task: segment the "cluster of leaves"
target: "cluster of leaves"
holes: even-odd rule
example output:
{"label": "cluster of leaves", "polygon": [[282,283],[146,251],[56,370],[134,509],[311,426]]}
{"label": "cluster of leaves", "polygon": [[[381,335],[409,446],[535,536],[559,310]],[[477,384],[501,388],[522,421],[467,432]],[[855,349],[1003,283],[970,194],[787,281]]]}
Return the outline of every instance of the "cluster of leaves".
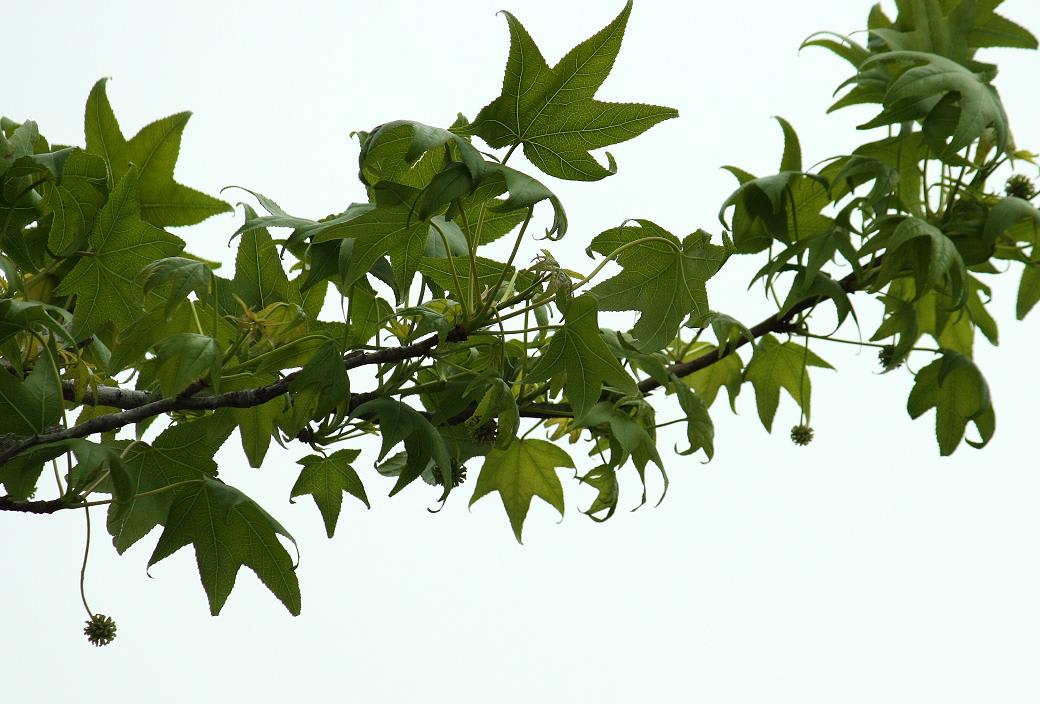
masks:
{"label": "cluster of leaves", "polygon": [[[256,502],[219,478],[213,454],[235,433],[251,466],[260,467],[271,443],[310,445],[290,497],[311,495],[332,538],[346,493],[369,505],[351,439],[378,434],[377,473],[392,478],[392,496],[422,478],[443,502],[465,482],[468,466],[479,468],[470,504],[497,491],[518,541],[534,496],[564,513],[563,467],[596,492],[585,514],[604,521],[618,508],[622,472],[635,471],[645,503],[648,467],[667,477],[657,445],[658,413],[672,403],[686,424],[689,453],[715,454],[711,407],[724,387],[732,407],[746,382],[753,387],[761,423],[772,429],[783,389],[801,411],[791,437],[800,445],[811,441],[809,368],[831,366],[808,347],[858,316],[851,295],[863,291],[883,308],[883,322],[864,345],[880,347],[886,372],[923,353],[929,362],[915,373],[907,408],[914,419],[932,409],[941,454],[953,453],[972,422],[983,446],[994,433],[994,413],[985,380],[972,360],[975,333],[997,343],[985,278],[1022,264],[1019,318],[1040,299],[1039,213],[1029,179],[1019,176],[1003,195],[988,185],[1001,166],[1033,157],[1017,149],[994,81],[996,67],[975,60],[977,50],[991,46],[1036,47],[1034,36],[995,12],[1000,0],[900,0],[895,20],[873,9],[866,46],[840,35],[818,34],[805,41],[848,60],[854,70],[834,108],[875,103],[879,112],[863,128],[888,128],[888,134],[807,171],[795,129],[780,119],[786,145],[777,173],[760,176],[729,166],[739,185],[720,210],[721,237],[699,230],[680,238],[646,218],[627,222],[593,237],[586,251],[599,262],[587,275],[564,268],[546,249],[524,268],[518,256],[538,216],[550,241],[568,234],[563,203],[542,181],[507,164],[520,146],[531,165],[553,178],[592,181],[614,174],[617,162],[590,153],[636,136],[678,113],[663,106],[602,102],[595,97],[618,53],[632,5],[551,67],[519,20],[506,13],[511,39],[502,92],[470,121],[462,116],[446,130],[410,121],[391,121],[358,135],[364,200],[318,221],[289,214],[269,197],[251,192],[263,213],[246,206],[232,279],[219,275],[219,265],[190,254],[165,227],[194,224],[231,207],[172,180],[187,112],[154,122],[127,141],[116,120],[101,81],[87,99],[85,148],[50,145],[32,123],[4,120],[0,140],[0,480],[6,488],[0,508],[41,513],[106,504],[108,529],[120,553],[161,526],[150,565],[192,544],[213,614],[222,608],[244,564],[295,614],[301,606],[287,530]],[[751,328],[710,306],[706,286],[732,256],[759,255],[767,260],[757,275],[777,312]],[[632,310],[639,316],[630,331],[607,330],[600,313]],[[58,498],[35,499],[46,465],[52,465]],[[560,444],[586,442],[589,470]],[[502,262],[487,257],[488,247],[509,254]]]}

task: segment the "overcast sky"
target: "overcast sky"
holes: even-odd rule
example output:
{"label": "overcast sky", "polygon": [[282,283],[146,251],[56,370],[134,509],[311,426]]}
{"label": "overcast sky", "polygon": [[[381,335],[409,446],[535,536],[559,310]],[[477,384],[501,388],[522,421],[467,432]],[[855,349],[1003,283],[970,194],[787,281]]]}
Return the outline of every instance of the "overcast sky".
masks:
{"label": "overcast sky", "polygon": [[[286,502],[305,447],[271,451],[261,470],[250,470],[235,439],[218,454],[222,477],[260,501],[298,538],[304,612],[295,619],[244,569],[220,618],[210,617],[190,548],[144,572],[156,533],[117,558],[98,512],[87,587],[93,608],[118,619],[119,638],[98,651],[84,641],[77,583],[83,531],[82,511],[43,517],[0,514],[0,599],[5,606],[0,644],[0,697],[6,702],[279,701],[287,697],[374,702],[658,701],[939,704],[1040,701],[1040,481],[1034,456],[1037,320],[1015,323],[1013,281],[998,283],[993,309],[1002,326],[999,350],[979,342],[978,357],[992,389],[998,417],[996,438],[981,452],[962,446],[952,458],[939,459],[930,415],[912,422],[904,409],[910,374],[877,375],[876,355],[821,343],[813,348],[841,371],[814,373],[814,444],[796,449],[785,435],[799,414],[788,398],[782,402],[773,437],[760,427],[748,387],[734,417],[721,401],[714,409],[717,457],[708,465],[670,453],[682,432],[661,435],[673,486],[665,502],[595,525],[578,512],[592,497],[565,476],[567,518],[535,502],[519,547],[496,496],[465,510],[470,484],[437,516],[426,512],[434,497],[419,485],[388,501],[390,484],[371,471],[371,452],[358,463],[374,507],[370,512],[347,496],[336,540],[328,541],[310,498]],[[127,136],[155,118],[191,109],[176,177],[209,193],[234,183],[271,195],[292,213],[319,218],[364,197],[355,178],[357,146],[348,133],[401,117],[447,126],[459,111],[471,116],[498,93],[509,39],[497,2],[80,2],[6,3],[0,13],[6,66],[0,113],[36,120],[50,141],[82,144],[83,105],[92,83],[108,75],[111,102]],[[583,250],[591,236],[630,217],[647,217],[682,235],[699,227],[718,233],[717,209],[735,183],[719,166],[730,163],[762,175],[775,170],[783,145],[772,115],[784,115],[800,131],[807,164],[854,148],[866,111],[823,114],[848,65],[821,51],[796,49],[815,30],[850,32],[864,26],[869,2],[731,0],[727,2],[637,0],[621,55],[599,98],[673,105],[682,115],[615,149],[619,174],[595,185],[546,181],[564,198],[572,229],[553,252],[574,268],[589,268]],[[524,22],[550,62],[613,18],[623,3],[512,0],[508,8]],[[1040,151],[1039,53],[995,50],[999,81],[1019,146]],[[761,261],[735,265],[709,286],[711,305],[753,322],[765,309],[745,280]],[[233,264],[226,242],[241,218],[227,215],[178,232],[197,253]],[[1040,3],[1008,0],[1006,14],[1038,32]],[[877,316],[862,298],[863,317],[873,323]],[[621,501],[636,505],[634,485]]]}

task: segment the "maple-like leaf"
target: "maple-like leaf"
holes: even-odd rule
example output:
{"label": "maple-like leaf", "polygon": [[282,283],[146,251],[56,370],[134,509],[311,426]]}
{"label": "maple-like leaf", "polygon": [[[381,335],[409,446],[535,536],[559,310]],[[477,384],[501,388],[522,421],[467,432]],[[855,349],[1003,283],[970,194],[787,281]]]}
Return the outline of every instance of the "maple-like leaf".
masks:
{"label": "maple-like leaf", "polygon": [[496,148],[522,144],[527,158],[546,174],[572,180],[598,180],[615,172],[616,166],[608,152],[608,167],[603,166],[588,152],[634,138],[657,123],[678,116],[673,108],[633,103],[608,103],[595,100],[594,95],[609,74],[619,50],[632,5],[630,0],[618,16],[604,28],[566,54],[554,67],[550,67],[527,31],[516,17],[506,12],[511,41],[501,95],[482,109],[468,129]]}
{"label": "maple-like leaf", "polygon": [[149,567],[190,544],[194,546],[199,572],[213,615],[218,615],[234,586],[239,569],[244,565],[249,567],[293,615],[299,615],[301,606],[299,586],[292,558],[279,540],[279,534],[296,544],[289,532],[262,508],[239,490],[213,477],[203,476],[201,480],[176,491],[163,532],[148,563]]}
{"label": "maple-like leaf", "polygon": [[389,254],[395,280],[402,289],[399,293],[402,298],[417,270],[426,249],[431,229],[429,223],[416,217],[409,205],[401,204],[371,208],[354,218],[321,231],[314,239],[315,244],[338,239],[353,239],[353,247],[348,265],[342,273],[342,285],[345,289],[366,275],[384,255]]}
{"label": "maple-like leaf", "polygon": [[678,238],[649,220],[637,220],[640,226],[625,226],[605,231],[593,240],[590,249],[608,257],[621,248],[626,248],[612,257],[624,269],[620,274],[595,286],[591,291],[602,311],[638,310],[641,316],[630,333],[637,339],[637,347],[644,352],[658,351],[673,341],[683,320],[692,313],[697,318],[709,311],[705,284],[722,266],[726,256],[723,247],[708,244],[708,234],[701,232],[689,235],[680,243]]}
{"label": "maple-like leaf", "polygon": [[174,496],[173,490],[158,491],[179,483],[217,475],[217,465],[212,458],[226,440],[233,428],[222,416],[215,415],[191,422],[171,426],[165,430],[150,444],[138,441],[124,451],[123,464],[129,476],[131,499],[115,502],[109,506],[107,526],[117,552],[122,553],[157,526],[165,524]]}
{"label": "maple-like leaf", "polygon": [[893,50],[922,51],[947,57],[972,68],[983,66],[972,60],[977,48],[998,46],[1003,47],[1037,48],[1036,38],[1027,30],[995,12],[1003,0],[992,0],[977,3],[973,1],[950,2],[939,0],[914,0],[899,3],[900,14],[891,25],[875,27],[870,30],[871,34],[880,38]]}
{"label": "maple-like leaf", "polygon": [[11,374],[0,366],[0,435],[11,433],[17,436],[31,436],[46,431],[61,418],[62,406],[62,397],[58,379],[51,364],[47,362],[45,356],[36,362],[31,373],[23,379]]}
{"label": "maple-like leaf", "polygon": [[118,329],[124,328],[134,321],[143,310],[133,289],[135,276],[144,266],[158,259],[176,254],[183,248],[183,240],[141,219],[138,201],[138,170],[131,166],[119,180],[99,213],[88,239],[90,254],[82,257],[57,288],[57,295],[76,295],[72,332],[77,339],[83,339],[110,322]]}
{"label": "maple-like leaf", "polygon": [[182,132],[192,113],[183,112],[158,120],[147,125],[128,141],[124,138],[106,94],[106,79],[101,79],[93,87],[87,101],[85,123],[87,151],[101,156],[109,163],[112,181],[119,181],[134,164],[140,172],[140,198],[141,216],[145,221],[157,226],[180,226],[196,224],[214,215],[232,210],[227,203],[173,181],[173,174],[179,150]]}
{"label": "maple-like leaf", "polygon": [[639,394],[635,382],[618,361],[604,341],[599,328],[596,301],[589,293],[571,300],[564,313],[564,326],[555,332],[547,347],[531,370],[526,381],[532,382],[564,375],[567,399],[571,403],[575,418],[581,419],[598,401],[604,383],[609,383],[624,394],[635,396]]}
{"label": "maple-like leaf", "polygon": [[433,425],[420,413],[406,404],[391,398],[376,398],[357,407],[354,411],[354,417],[377,416],[382,433],[382,444],[378,459],[382,460],[391,448],[403,441],[407,457],[406,463],[399,473],[397,482],[390,493],[391,497],[421,475],[432,462],[439,468],[443,476],[451,476],[451,461],[444,440]]}
{"label": "maple-like leaf", "polygon": [[986,445],[993,435],[995,427],[995,417],[988,386],[980,371],[968,357],[947,349],[942,357],[927,365],[917,373],[907,404],[908,413],[914,420],[932,408],[936,409],[936,433],[941,455],[946,456],[952,454],[963,437],[968,421],[973,422],[980,433],[981,441],[966,440],[973,447],[980,448]]}
{"label": "maple-like leaf", "polygon": [[487,494],[497,491],[500,495],[515,536],[522,544],[522,529],[533,498],[537,496],[556,508],[562,516],[565,511],[563,491],[557,472],[558,467],[574,468],[573,461],[565,451],[546,441],[535,439],[525,439],[513,442],[506,450],[495,449],[488,453],[479,475],[470,506]]}
{"label": "maple-like leaf", "polygon": [[298,461],[303,467],[299,476],[291,491],[290,497],[294,498],[307,494],[311,495],[322,516],[329,539],[333,537],[342,506],[343,493],[349,493],[371,508],[363,484],[351,464],[361,453],[357,450],[346,449],[337,451],[326,457],[310,455]]}
{"label": "maple-like leaf", "polygon": [[751,383],[755,389],[758,413],[763,424],[770,431],[779,402],[780,389],[784,388],[799,405],[807,417],[809,413],[811,390],[808,367],[833,368],[828,363],[802,345],[791,341],[780,343],[773,335],[766,335],[759,340],[754,354],[745,371],[745,379]]}
{"label": "maple-like leaf", "polygon": [[[943,155],[952,155],[968,146],[983,135],[985,130],[991,127],[995,130],[997,151],[1002,152],[1007,145],[1010,134],[1007,115],[999,95],[990,82],[993,76],[976,73],[955,61],[929,53],[913,51],[898,51],[879,54],[864,62],[864,69],[879,63],[901,62],[904,68],[885,93],[883,112],[872,120],[860,126],[864,129],[878,127],[922,118],[926,128],[942,117],[942,112],[933,109],[946,97],[959,103],[956,120],[949,143],[944,145]],[[945,127],[940,132],[946,134]]]}
{"label": "maple-like leaf", "polygon": [[[735,402],[742,388],[744,363],[738,353],[731,352],[718,361],[682,379],[684,383],[692,388],[709,408],[712,405],[722,388],[726,388],[731,408],[736,413]],[[695,342],[680,361],[687,362],[714,351],[717,347],[705,342]]]}

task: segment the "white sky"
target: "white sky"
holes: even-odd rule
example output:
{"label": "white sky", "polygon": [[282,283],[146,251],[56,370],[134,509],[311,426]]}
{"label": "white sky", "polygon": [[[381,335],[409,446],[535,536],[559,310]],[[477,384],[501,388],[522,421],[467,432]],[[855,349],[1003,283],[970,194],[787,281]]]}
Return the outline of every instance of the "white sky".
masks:
{"label": "white sky", "polygon": [[[210,618],[190,548],[144,573],[156,533],[118,559],[97,512],[88,586],[92,607],[118,619],[119,639],[98,651],[85,642],[77,586],[84,517],[77,511],[44,518],[0,513],[0,599],[6,607],[0,645],[0,690],[4,701],[280,701],[290,697],[381,702],[659,701],[857,703],[1034,702],[1040,700],[1040,483],[1033,455],[1036,319],[1013,322],[1015,275],[996,287],[995,313],[1002,325],[999,351],[980,342],[978,355],[998,408],[997,436],[982,453],[963,446],[952,459],[939,459],[930,416],[912,423],[904,409],[910,374],[878,375],[875,356],[821,343],[813,348],[841,370],[814,374],[814,445],[796,449],[785,436],[798,410],[785,398],[772,437],[759,426],[750,387],[742,393],[736,418],[716,404],[717,457],[709,466],[667,453],[672,489],[661,507],[620,512],[602,527],[579,515],[593,493],[565,479],[568,515],[563,523],[536,501],[520,547],[495,496],[466,509],[471,483],[437,516],[426,512],[434,497],[417,484],[389,502],[390,483],[374,474],[369,453],[357,464],[374,504],[371,513],[347,496],[336,540],[328,541],[310,498],[286,503],[305,446],[270,453],[262,470],[249,470],[235,440],[218,455],[223,477],[258,500],[298,537],[304,613],[293,619],[246,569],[220,617]],[[82,106],[95,79],[112,75],[108,93],[127,136],[155,118],[191,108],[177,177],[210,193],[236,183],[272,196],[293,213],[319,218],[363,197],[356,179],[356,144],[347,134],[399,117],[446,126],[459,110],[470,116],[498,93],[508,37],[497,3],[461,0],[452,3],[374,2],[6,3],[1,11],[6,70],[0,113],[37,120],[51,141],[82,143]],[[682,116],[615,150],[620,173],[599,184],[550,183],[567,205],[572,231],[553,251],[573,267],[588,268],[582,251],[591,236],[630,217],[647,217],[682,235],[700,226],[718,233],[717,209],[735,182],[717,167],[731,163],[763,175],[775,170],[783,145],[771,115],[784,115],[800,130],[807,163],[852,149],[865,111],[824,116],[831,92],[848,74],[846,63],[819,50],[796,51],[813,30],[853,31],[864,25],[869,2],[815,0],[703,2],[637,1],[619,62],[599,97],[676,106]],[[513,0],[509,7],[528,27],[550,62],[611,19],[623,3]],[[1019,146],[1040,150],[1039,53],[998,51],[1001,87]],[[754,322],[764,310],[756,292],[745,292],[751,260],[711,282],[711,305]],[[225,216],[179,232],[198,254],[233,262],[225,243],[239,219]],[[1040,32],[1040,3],[1008,0],[1004,13]],[[661,436],[662,451],[682,440],[679,432]],[[877,315],[859,298],[868,329]],[[628,484],[623,504],[635,505],[636,488]]]}

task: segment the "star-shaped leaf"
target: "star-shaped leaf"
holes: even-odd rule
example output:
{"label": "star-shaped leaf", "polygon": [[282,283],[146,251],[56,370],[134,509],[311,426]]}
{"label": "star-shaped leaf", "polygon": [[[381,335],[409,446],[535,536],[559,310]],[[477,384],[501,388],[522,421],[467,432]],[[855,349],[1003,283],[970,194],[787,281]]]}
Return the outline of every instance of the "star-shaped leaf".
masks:
{"label": "star-shaped leaf", "polygon": [[608,154],[609,167],[603,166],[588,152],[636,137],[657,123],[678,116],[673,108],[631,103],[606,103],[594,99],[594,95],[609,74],[620,47],[631,9],[630,0],[619,15],[603,29],[567,53],[556,66],[550,68],[532,38],[517,18],[506,12],[511,41],[501,96],[482,109],[469,129],[493,147],[498,148],[523,144],[526,157],[544,173],[571,180],[598,180],[616,171],[614,159]]}
{"label": "star-shaped leaf", "polygon": [[62,406],[62,397],[58,379],[55,375],[53,366],[46,360],[46,350],[43,358],[37,359],[32,371],[24,380],[0,367],[0,435],[11,433],[18,436],[31,436],[43,432],[54,424],[61,418]]}
{"label": "star-shaped leaf", "polygon": [[391,448],[403,440],[408,462],[398,475],[398,479],[389,496],[394,495],[421,475],[432,462],[441,470],[443,476],[449,476],[451,471],[451,460],[443,439],[431,423],[421,414],[410,406],[391,398],[377,398],[361,405],[353,411],[354,417],[374,416],[378,419],[382,436],[382,444],[378,459],[382,460]]}
{"label": "star-shaped leaf", "polygon": [[959,112],[950,142],[945,147],[944,154],[953,154],[968,146],[982,135],[984,130],[991,127],[995,130],[997,151],[1002,153],[1009,140],[1008,118],[996,89],[989,82],[993,77],[974,72],[953,60],[925,52],[909,51],[898,51],[879,54],[864,62],[864,69],[881,62],[900,62],[911,65],[901,72],[885,93],[883,113],[860,127],[865,129],[918,119],[924,119],[926,128],[932,118],[941,119],[940,112],[931,110],[945,97],[954,94],[959,103]]}
{"label": "star-shaped leaf", "polygon": [[179,151],[182,132],[192,113],[183,112],[152,122],[127,141],[122,133],[106,94],[106,79],[101,79],[93,87],[87,101],[85,123],[87,151],[101,156],[109,163],[112,181],[119,181],[133,164],[140,170],[140,196],[141,216],[145,221],[157,226],[180,226],[196,224],[216,214],[232,211],[227,203],[173,181],[173,174]]}
{"label": "star-shaped leaf", "polygon": [[383,256],[389,254],[395,279],[402,290],[401,297],[414,276],[425,252],[431,228],[428,223],[416,217],[408,204],[375,207],[352,219],[321,231],[314,239],[315,243],[348,238],[354,241],[349,264],[343,273],[342,286],[344,290],[367,274]]}
{"label": "star-shaped leaf", "polygon": [[576,418],[582,418],[599,400],[603,384],[607,383],[627,395],[638,395],[638,389],[634,381],[617,360],[603,339],[598,325],[597,304],[592,295],[586,294],[572,300],[565,310],[563,327],[556,331],[545,350],[531,370],[526,381],[532,382],[564,375],[567,401],[571,404]]}
{"label": "star-shaped leaf", "polygon": [[630,333],[637,339],[637,347],[643,352],[653,352],[663,348],[673,340],[683,320],[691,314],[699,317],[709,311],[705,282],[719,270],[726,258],[723,247],[708,244],[708,236],[701,232],[687,236],[681,244],[676,237],[651,221],[638,219],[639,226],[625,226],[605,231],[593,240],[590,249],[612,258],[624,268],[621,273],[593,288],[591,293],[596,299],[600,309],[609,311],[638,310],[641,316]]}
{"label": "star-shaped leaf", "polygon": [[755,390],[759,416],[766,429],[770,431],[778,407],[781,388],[785,389],[798,404],[807,417],[810,409],[811,387],[807,367],[833,368],[828,363],[802,345],[791,341],[780,343],[773,335],[767,335],[759,340],[754,354],[745,371],[745,379],[751,383]]}
{"label": "star-shaped leaf", "polygon": [[351,464],[359,455],[361,451],[346,449],[337,451],[327,457],[312,455],[305,457],[297,462],[304,466],[290,494],[291,499],[308,493],[312,496],[323,518],[329,539],[333,537],[341,509],[344,491],[352,495],[371,508],[363,484]]}
{"label": "star-shaped leaf", "polygon": [[295,543],[288,531],[255,502],[237,489],[213,477],[203,476],[201,480],[174,492],[174,499],[163,531],[148,564],[152,566],[189,544],[193,545],[202,583],[209,600],[211,613],[218,615],[234,586],[239,569],[244,565],[249,567],[293,615],[298,615],[301,607],[299,586],[292,558],[279,540],[279,535]]}
{"label": "star-shaped leaf", "polygon": [[970,67],[982,66],[971,60],[979,47],[1002,47],[1037,48],[1036,39],[1030,32],[995,12],[1003,0],[983,2],[967,1],[953,2],[937,0],[912,0],[899,3],[900,11],[896,21],[889,26],[872,28],[870,33],[880,38],[893,50],[921,51],[944,56]]}
{"label": "star-shaped leaf", "polygon": [[968,422],[973,422],[981,435],[980,442],[967,440],[972,446],[980,448],[987,444],[995,430],[995,417],[991,402],[988,386],[980,371],[969,358],[956,352],[946,350],[941,358],[934,361],[917,373],[914,385],[908,399],[907,410],[914,420],[932,408],[936,408],[936,435],[942,456],[951,455],[962,439]]}
{"label": "star-shaped leaf", "polygon": [[222,416],[214,415],[190,422],[171,426],[162,432],[151,445],[140,440],[124,451],[123,464],[129,477],[131,499],[109,505],[107,526],[117,552],[122,553],[157,526],[165,524],[174,496],[173,490],[157,491],[181,483],[217,475],[217,465],[212,458],[227,439],[233,427]]}
{"label": "star-shaped leaf", "polygon": [[[735,403],[743,385],[743,361],[737,352],[731,352],[718,361],[682,379],[684,383],[692,388],[708,408],[712,405],[721,389],[725,388],[729,398],[731,410],[736,411]],[[687,352],[681,361],[686,362],[715,351],[715,346],[705,342],[696,342]]]}
{"label": "star-shaped leaf", "polygon": [[[274,242],[267,228],[258,227],[243,231],[236,256],[235,274],[231,287],[235,294],[253,310],[258,311],[275,302],[300,303],[300,296],[298,290],[289,280],[284,270]],[[256,213],[249,206],[245,206],[245,213],[247,221],[256,217]]]}
{"label": "star-shaped leaf", "polygon": [[98,215],[88,239],[90,254],[82,257],[56,290],[58,295],[76,295],[72,333],[78,340],[89,336],[110,321],[118,329],[128,326],[140,315],[142,308],[136,301],[140,298],[134,291],[134,278],[143,267],[158,259],[176,254],[183,248],[182,240],[142,220],[138,203],[138,171],[132,166],[119,180]]}
{"label": "star-shaped leaf", "polygon": [[546,441],[535,439],[525,439],[513,442],[506,450],[496,449],[489,452],[481,469],[470,505],[489,493],[497,491],[500,495],[516,539],[522,543],[522,529],[533,498],[537,496],[558,510],[562,516],[565,511],[563,489],[557,474],[557,467],[574,468],[573,461],[565,451]]}

